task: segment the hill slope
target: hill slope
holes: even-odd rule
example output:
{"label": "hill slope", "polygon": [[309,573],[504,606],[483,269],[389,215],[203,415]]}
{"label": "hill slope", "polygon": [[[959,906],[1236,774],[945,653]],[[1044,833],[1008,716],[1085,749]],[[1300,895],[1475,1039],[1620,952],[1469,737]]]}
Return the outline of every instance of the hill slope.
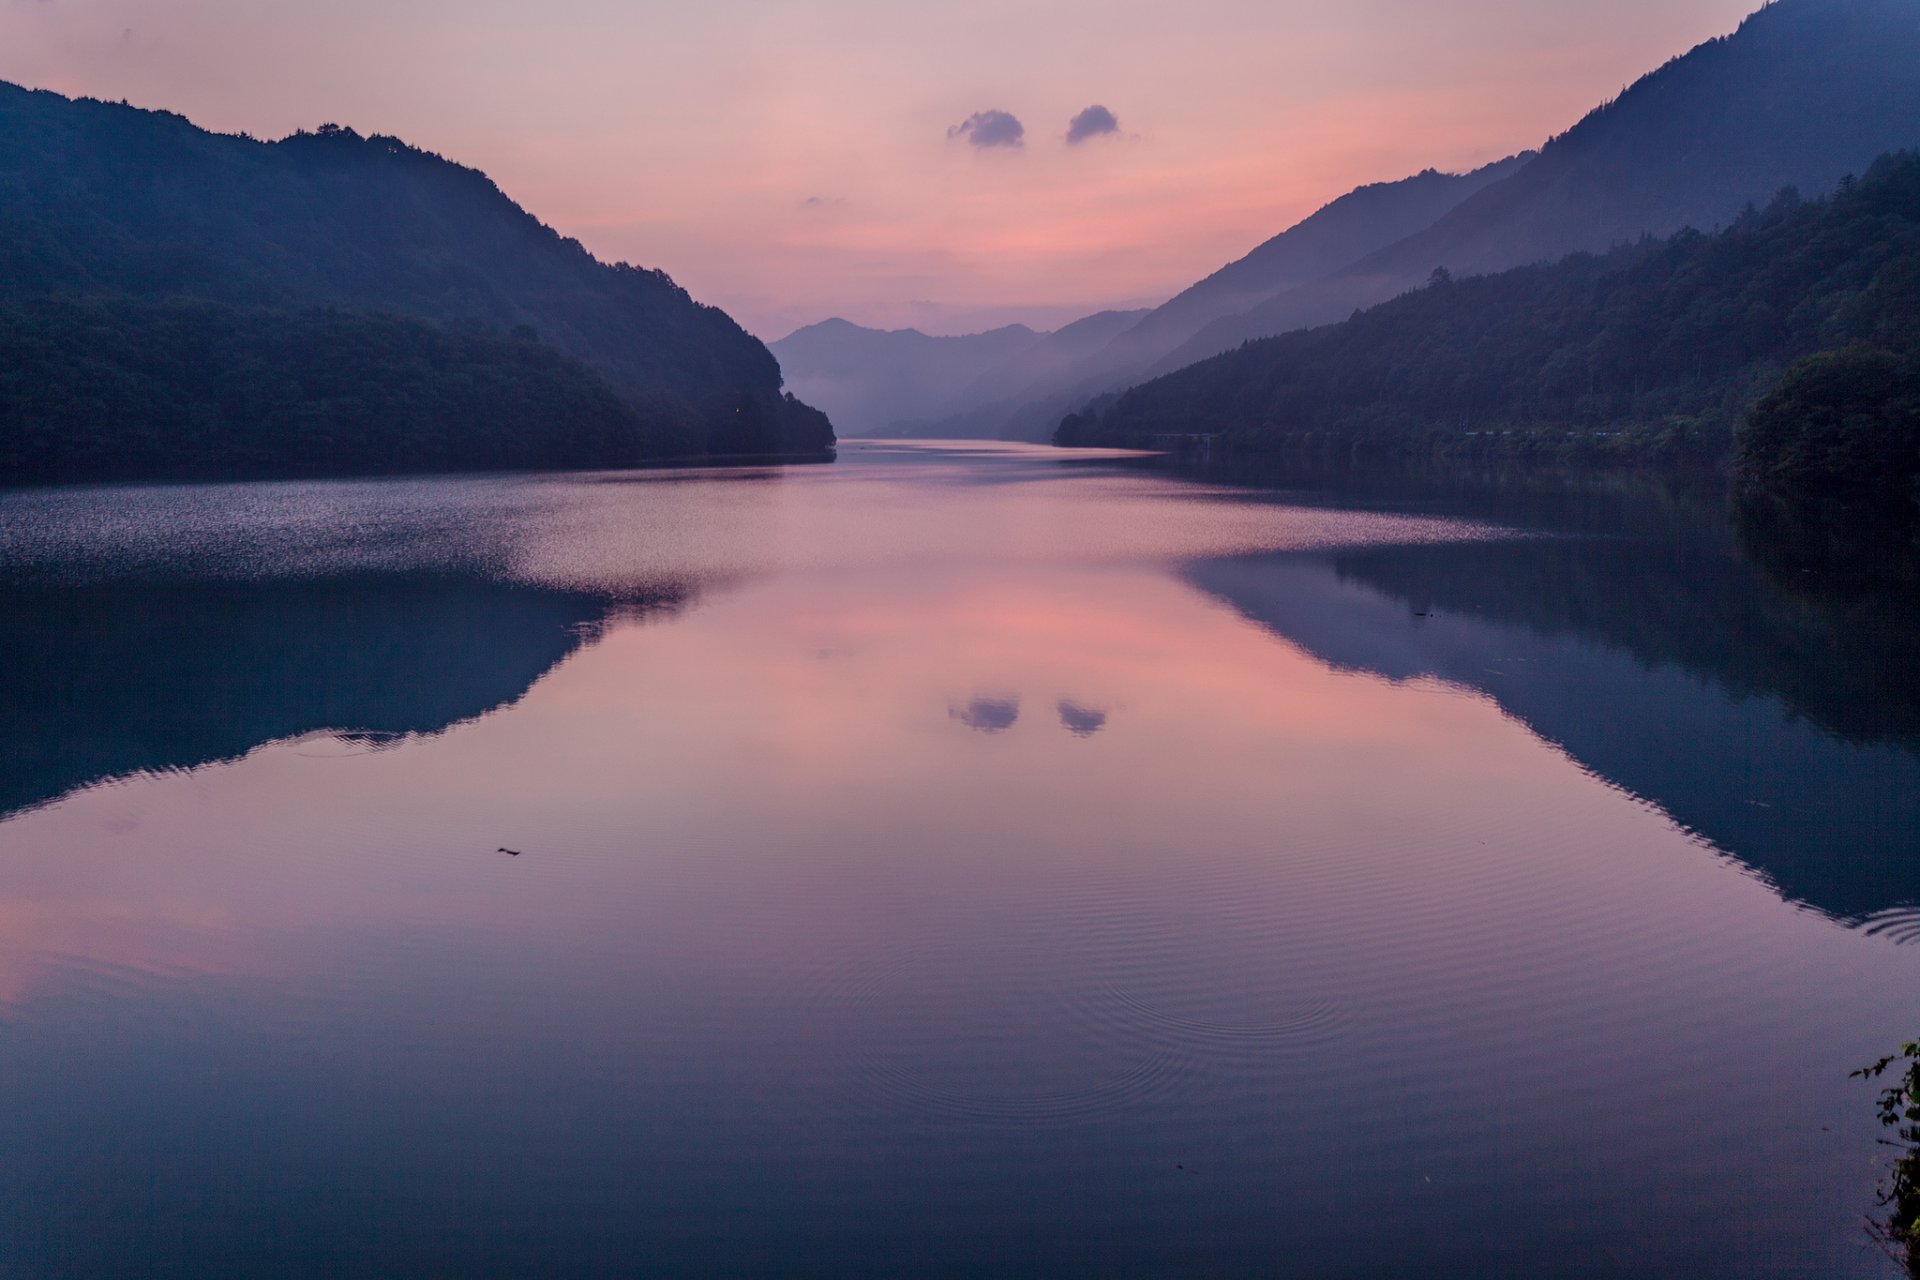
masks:
{"label": "hill slope", "polygon": [[1534,157],[1528,152],[1465,174],[1449,174],[1430,169],[1404,180],[1366,185],[1338,199],[1172,298],[1120,335],[1079,372],[1082,381],[1143,370],[1165,357],[1212,321],[1240,314],[1282,292],[1325,278],[1429,226],[1486,187],[1515,173]]}
{"label": "hill slope", "polygon": [[1735,426],[1788,365],[1811,353],[1861,342],[1894,351],[1920,346],[1920,152],[1887,157],[1831,200],[1803,204],[1787,194],[1718,235],[1686,231],[1671,240],[1462,280],[1441,280],[1335,325],[1262,340],[1148,383],[1063,422],[1058,438],[1062,444],[1141,444],[1170,433],[1219,433],[1240,449],[1567,449],[1570,439],[1600,451],[1631,446],[1715,458],[1726,455]]}
{"label": "hill slope", "polygon": [[471,324],[444,326],[387,316],[325,311],[241,310],[214,303],[174,299],[36,297],[0,301],[0,480],[13,483],[188,478],[225,479],[519,469],[576,469],[630,465],[645,452],[642,422],[597,374],[564,353]]}
{"label": "hill slope", "polygon": [[[476,321],[504,332],[526,326],[542,341],[594,367],[640,418],[648,455],[716,451],[819,453],[832,444],[823,420],[782,398],[780,369],[771,354],[720,310],[697,303],[661,272],[599,262],[513,203],[484,175],[393,139],[331,127],[273,142],[208,133],[176,115],[0,85],[0,289],[0,295],[97,294],[190,298],[260,309],[342,308],[441,321]],[[764,425],[750,440],[736,424],[747,417]]]}
{"label": "hill slope", "polygon": [[[1319,279],[1430,223],[1464,199],[1518,167],[1527,157],[1516,157],[1461,176],[1430,170],[1401,181],[1368,185],[1342,197],[1156,308],[1145,312],[1102,312],[1067,326],[949,395],[927,394],[907,431],[915,435],[1048,439],[1062,415],[1096,395],[1135,382],[1143,371],[1213,320],[1236,314],[1285,289]],[[784,367],[795,368],[783,344],[774,344]],[[813,384],[798,382],[804,395]]]}
{"label": "hill slope", "polygon": [[1419,285],[1439,266],[1458,274],[1485,272],[1674,233],[1683,227],[1713,228],[1728,225],[1748,202],[1763,202],[1785,185],[1820,195],[1885,152],[1920,145],[1920,5],[1911,0],[1777,0],[1748,18],[1734,34],[1709,42],[1650,74],[1549,143],[1525,167],[1470,197],[1430,226],[1316,283],[1280,295],[1243,314],[1213,323],[1159,362],[1154,372],[1167,372],[1254,339],[1335,320]]}

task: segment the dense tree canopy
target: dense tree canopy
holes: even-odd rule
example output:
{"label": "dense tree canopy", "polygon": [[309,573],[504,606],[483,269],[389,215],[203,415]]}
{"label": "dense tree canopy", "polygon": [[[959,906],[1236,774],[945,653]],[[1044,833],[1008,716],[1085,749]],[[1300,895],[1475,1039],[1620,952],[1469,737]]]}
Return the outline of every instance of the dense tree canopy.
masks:
{"label": "dense tree canopy", "polygon": [[1909,488],[1920,475],[1920,353],[1899,355],[1869,346],[1853,346],[1842,351],[1815,355],[1797,364],[1755,408],[1738,444],[1741,470],[1766,487],[1793,490],[1875,491]]}
{"label": "dense tree canopy", "polygon": [[1684,232],[1671,239],[1488,276],[1454,279],[1439,273],[1427,287],[1328,327],[1259,341],[1091,406],[1062,423],[1060,443],[1148,445],[1173,434],[1210,433],[1245,452],[1291,448],[1533,452],[1724,458],[1745,415],[1791,365],[1812,354],[1859,343],[1893,352],[1920,342],[1920,154],[1886,157],[1828,199],[1806,203],[1788,191],[1718,235]]}
{"label": "dense tree canopy", "polygon": [[503,334],[520,330],[592,367],[632,413],[648,457],[716,452],[820,453],[832,445],[831,427],[782,395],[779,365],[765,347],[718,309],[696,303],[662,272],[600,262],[513,203],[484,175],[393,139],[331,126],[272,142],[208,133],[176,115],[0,85],[0,297],[123,295],[138,298],[191,298],[246,309],[365,311],[446,323],[475,322]]}
{"label": "dense tree canopy", "polygon": [[113,298],[0,301],[0,479],[12,482],[123,478],[287,476],[517,468],[577,468],[631,465],[645,457],[645,430],[638,416],[597,374],[573,358],[524,337],[500,336],[477,325],[445,326],[383,316],[327,311],[240,310],[214,303]]}

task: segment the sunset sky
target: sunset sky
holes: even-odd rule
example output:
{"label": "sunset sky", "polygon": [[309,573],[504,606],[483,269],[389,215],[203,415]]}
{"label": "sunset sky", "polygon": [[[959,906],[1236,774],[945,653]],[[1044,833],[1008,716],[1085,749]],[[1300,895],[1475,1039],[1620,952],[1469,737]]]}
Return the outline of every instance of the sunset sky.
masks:
{"label": "sunset sky", "polygon": [[1759,0],[1512,0],[1030,0],[544,0],[0,0],[0,79],[178,111],[210,128],[272,136],[330,121],[393,134],[487,171],[524,206],[601,255],[659,267],[769,340],[832,314],[869,324],[960,332],[1018,320],[1046,328],[1102,307],[1154,304],[1348,189],[1428,167],[1467,168],[1537,144],[1666,58],[1734,26]]}

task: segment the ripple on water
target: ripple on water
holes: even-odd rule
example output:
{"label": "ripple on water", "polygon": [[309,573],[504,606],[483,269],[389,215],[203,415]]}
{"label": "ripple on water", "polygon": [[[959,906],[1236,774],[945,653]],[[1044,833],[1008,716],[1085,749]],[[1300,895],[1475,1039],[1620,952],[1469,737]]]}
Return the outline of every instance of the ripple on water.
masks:
{"label": "ripple on water", "polygon": [[815,1037],[827,1029],[849,1075],[865,1093],[857,1107],[885,1098],[920,1113],[987,1124],[1043,1125],[1080,1123],[1179,1090],[1192,1079],[1258,1069],[1261,1062],[1315,1048],[1342,1033],[1348,1019],[1335,1001],[1299,990],[1285,963],[1264,971],[1255,982],[1223,972],[1222,965],[1245,955],[1202,948],[1183,954],[1157,948],[1141,968],[1138,921],[1125,928],[1124,913],[1096,900],[1036,913],[1015,922],[977,920],[897,948],[876,948],[809,971],[784,996]]}
{"label": "ripple on water", "polygon": [[1862,932],[1869,936],[1884,938],[1898,945],[1920,945],[1920,907],[1900,907],[1881,912],[1867,918],[1860,927]]}

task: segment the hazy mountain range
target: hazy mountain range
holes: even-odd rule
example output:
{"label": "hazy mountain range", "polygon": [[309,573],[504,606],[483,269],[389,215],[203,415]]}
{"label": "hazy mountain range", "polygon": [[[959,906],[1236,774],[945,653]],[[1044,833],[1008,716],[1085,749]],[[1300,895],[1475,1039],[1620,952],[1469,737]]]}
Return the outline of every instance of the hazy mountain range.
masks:
{"label": "hazy mountain range", "polygon": [[[771,345],[796,395],[827,410],[843,432],[865,436],[950,434],[989,435],[997,415],[1018,409],[1023,397],[1096,353],[1148,313],[1141,311],[1109,311],[1090,316],[1053,332],[1038,332],[1020,324],[960,337],[934,337],[915,330],[881,331],[835,319],[808,326]],[[944,420],[954,404],[975,406],[968,426]]]}
{"label": "hazy mountain range", "polygon": [[[1122,329],[1095,350],[1046,369],[1023,387],[1001,380],[958,394],[928,394],[917,434],[971,434],[1047,439],[1063,415],[1094,397],[1188,365],[1253,339],[1337,321],[1424,283],[1441,267],[1459,277],[1696,229],[1726,227],[1750,204],[1765,204],[1784,186],[1819,196],[1884,153],[1920,144],[1920,5],[1911,0],[1777,0],[1748,18],[1735,33],[1706,43],[1648,75],[1541,148],[1466,175],[1427,174],[1353,191]],[[794,349],[775,345],[795,384],[812,385],[811,347]],[[824,398],[828,408],[857,389],[844,381]]]}

